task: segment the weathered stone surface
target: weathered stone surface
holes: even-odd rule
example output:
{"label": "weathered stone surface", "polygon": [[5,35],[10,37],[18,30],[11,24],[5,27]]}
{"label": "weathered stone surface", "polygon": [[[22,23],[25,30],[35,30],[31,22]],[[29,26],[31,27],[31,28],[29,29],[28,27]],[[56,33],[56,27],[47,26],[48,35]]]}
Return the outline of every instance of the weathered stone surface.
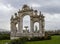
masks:
{"label": "weathered stone surface", "polygon": [[[15,19],[12,15],[11,20],[11,24],[10,22],[11,28],[11,39],[17,39],[17,38],[26,36],[31,37],[35,36],[36,37],[43,37],[45,35],[44,28],[44,17],[42,13],[41,15],[41,10],[38,16],[38,11],[37,10],[33,10],[33,9],[26,5],[25,4],[22,8],[22,10],[19,10],[17,15],[17,13],[15,13]],[[29,15],[30,17],[30,32],[27,32],[27,29],[26,32],[23,32],[23,18],[25,15]],[[34,30],[34,23],[37,22],[39,23],[39,29],[38,33],[35,33]],[[18,27],[15,26],[18,24]]]}

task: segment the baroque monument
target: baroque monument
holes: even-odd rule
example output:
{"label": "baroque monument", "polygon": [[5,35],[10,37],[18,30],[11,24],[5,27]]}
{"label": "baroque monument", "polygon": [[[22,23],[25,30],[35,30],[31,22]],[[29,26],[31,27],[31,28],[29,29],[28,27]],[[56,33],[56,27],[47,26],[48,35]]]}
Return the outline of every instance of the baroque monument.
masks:
{"label": "baroque monument", "polygon": [[[34,10],[27,5],[23,5],[22,9],[17,12],[19,13],[15,13],[14,17],[12,14],[10,21],[11,21],[10,24],[11,32],[10,39],[15,39],[23,37],[44,37],[45,36],[44,25],[45,27],[45,22],[43,14],[42,14],[40,10],[39,14],[38,16],[38,11],[36,10]],[[24,33],[23,30],[23,18],[25,15],[29,15],[30,17],[30,32],[27,31],[28,26],[25,26],[26,29]],[[34,23],[37,22],[39,23],[39,28],[38,32],[34,32]],[[18,27],[15,26],[18,25]],[[29,25],[29,24],[28,23],[28,25]],[[36,28],[37,28],[37,27],[36,26]]]}

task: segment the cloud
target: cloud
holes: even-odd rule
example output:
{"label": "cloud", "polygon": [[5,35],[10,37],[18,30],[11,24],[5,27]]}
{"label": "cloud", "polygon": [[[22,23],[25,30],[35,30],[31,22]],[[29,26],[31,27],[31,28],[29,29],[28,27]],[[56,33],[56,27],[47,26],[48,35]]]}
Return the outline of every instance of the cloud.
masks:
{"label": "cloud", "polygon": [[46,25],[46,29],[60,29],[59,25],[60,27],[60,0],[0,0],[0,28],[2,28],[9,29],[10,19],[11,15],[12,15],[16,12],[17,12],[19,8],[20,8],[25,4],[26,4],[33,7],[33,9],[36,9],[43,12],[41,13],[44,13],[45,17],[46,22],[45,20]]}
{"label": "cloud", "polygon": [[31,3],[30,6],[34,8],[39,7],[41,7],[41,5],[35,3]]}
{"label": "cloud", "polygon": [[60,6],[55,6],[57,5],[53,6],[48,5],[50,6],[45,6],[41,7],[41,11],[44,12],[52,14],[56,14],[60,13]]}
{"label": "cloud", "polygon": [[55,30],[60,29],[60,27],[59,29],[60,24],[59,22],[60,22],[59,18],[60,20],[60,14],[54,14],[52,15],[48,13],[44,13],[45,15],[45,30]]}
{"label": "cloud", "polygon": [[[0,2],[4,3],[5,4],[9,4],[14,7],[17,8],[23,7],[21,6],[25,4],[31,5],[34,9],[36,9],[43,11],[41,12],[53,13],[53,14],[56,13],[60,13],[60,0],[21,0],[23,1],[17,0],[4,0],[6,1],[2,0]],[[35,7],[36,7],[37,8],[35,8]]]}
{"label": "cloud", "polygon": [[10,28],[10,24],[9,26],[10,22],[10,18],[12,14],[13,15],[15,12],[16,10],[17,12],[17,9],[13,7],[9,4],[6,5],[2,3],[0,3],[0,28],[4,29],[2,28],[9,30]]}

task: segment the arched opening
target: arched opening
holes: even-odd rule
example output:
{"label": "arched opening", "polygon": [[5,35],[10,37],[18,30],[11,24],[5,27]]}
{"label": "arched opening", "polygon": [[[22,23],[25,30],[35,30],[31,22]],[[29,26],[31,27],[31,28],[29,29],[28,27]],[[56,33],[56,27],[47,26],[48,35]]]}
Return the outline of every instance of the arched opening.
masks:
{"label": "arched opening", "polygon": [[18,31],[18,24],[16,24],[16,31]]}
{"label": "arched opening", "polygon": [[34,32],[39,32],[39,24],[40,23],[36,22],[34,24]]}
{"label": "arched opening", "polygon": [[31,16],[27,15],[23,17],[23,33],[27,31],[28,33],[30,30],[30,17]]}

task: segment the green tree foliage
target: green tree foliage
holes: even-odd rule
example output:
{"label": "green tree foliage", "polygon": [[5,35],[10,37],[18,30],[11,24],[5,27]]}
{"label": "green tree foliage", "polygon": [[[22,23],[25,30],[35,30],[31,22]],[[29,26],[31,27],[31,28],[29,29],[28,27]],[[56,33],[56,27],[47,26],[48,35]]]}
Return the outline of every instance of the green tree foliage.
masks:
{"label": "green tree foliage", "polygon": [[16,39],[11,41],[9,44],[26,44],[24,43],[28,40],[27,39],[26,37],[21,37],[23,38]]}
{"label": "green tree foliage", "polygon": [[0,33],[0,40],[5,40],[10,39],[10,34],[8,33]]}

